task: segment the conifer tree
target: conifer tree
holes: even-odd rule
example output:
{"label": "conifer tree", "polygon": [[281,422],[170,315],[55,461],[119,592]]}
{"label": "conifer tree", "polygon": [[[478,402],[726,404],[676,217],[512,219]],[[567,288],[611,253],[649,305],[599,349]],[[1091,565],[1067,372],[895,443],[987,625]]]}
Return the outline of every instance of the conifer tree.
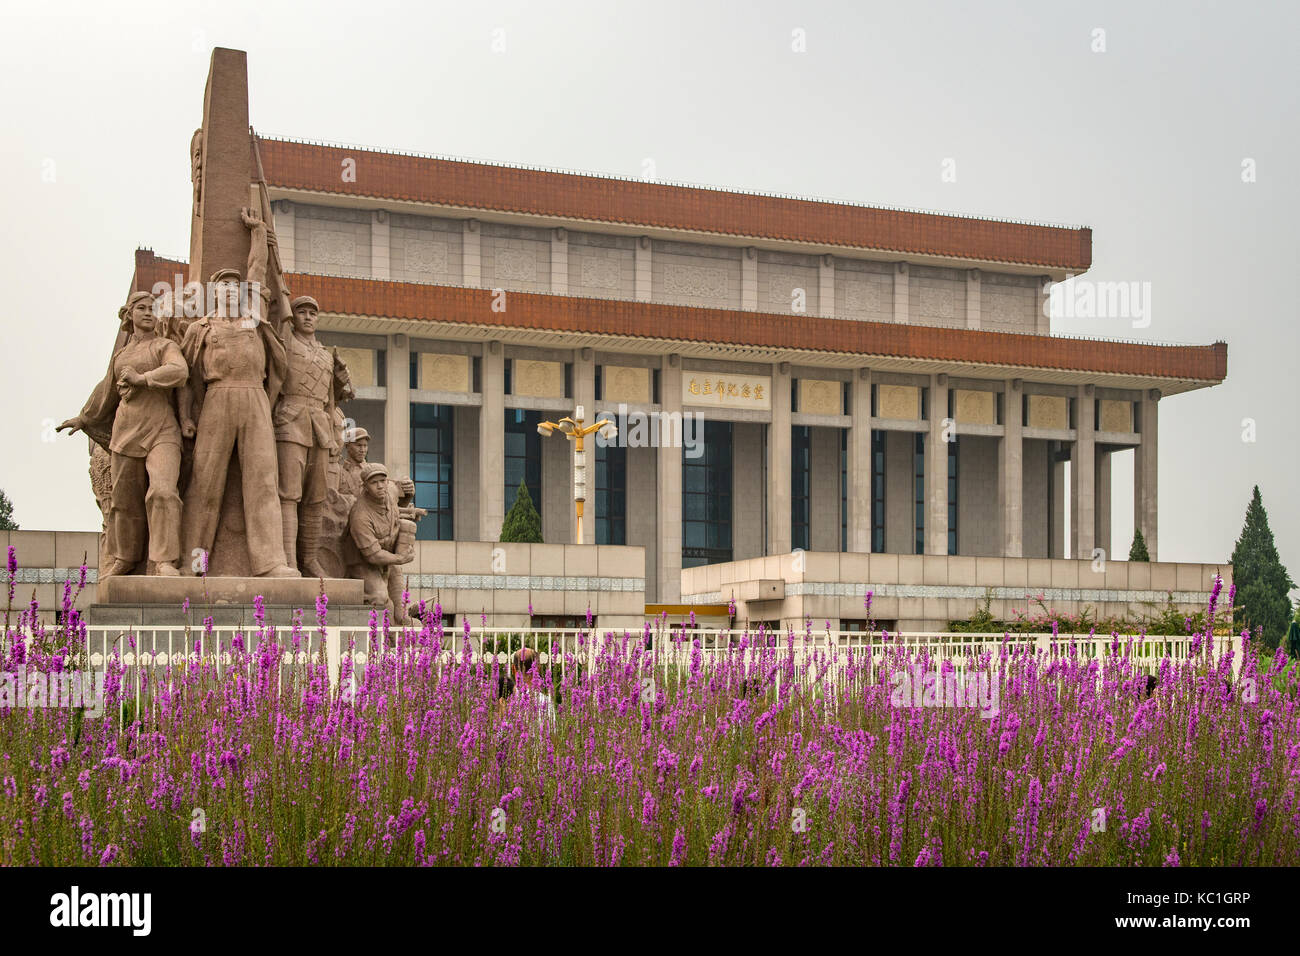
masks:
{"label": "conifer tree", "polygon": [[1242,609],[1239,620],[1252,630],[1262,626],[1264,644],[1274,650],[1286,632],[1292,616],[1292,607],[1288,592],[1296,586],[1280,560],[1258,486],[1255,486],[1246,513],[1244,525],[1230,560],[1236,591],[1236,603]]}
{"label": "conifer tree", "polygon": [[1146,544],[1140,528],[1135,528],[1134,539],[1131,546],[1128,561],[1150,562],[1150,559]]}
{"label": "conifer tree", "polygon": [[543,543],[540,518],[525,483],[522,479],[513,504],[504,519],[499,540],[503,542]]}
{"label": "conifer tree", "polygon": [[19,530],[19,526],[13,519],[12,515],[13,511],[13,504],[3,490],[0,490],[0,531],[6,531]]}

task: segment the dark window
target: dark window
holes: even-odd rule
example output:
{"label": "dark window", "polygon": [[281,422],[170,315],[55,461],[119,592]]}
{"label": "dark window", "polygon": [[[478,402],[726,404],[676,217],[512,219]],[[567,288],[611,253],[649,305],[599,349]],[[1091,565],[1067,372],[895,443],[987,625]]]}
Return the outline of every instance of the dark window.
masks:
{"label": "dark window", "polygon": [[421,540],[450,540],[454,539],[453,522],[453,406],[415,403],[411,405],[410,447],[411,451],[411,472],[415,486],[415,506],[428,509],[428,515],[417,523],[417,538]]}
{"label": "dark window", "polygon": [[885,552],[885,449],[886,433],[882,431],[872,431],[872,551],[878,553]]}
{"label": "dark window", "polygon": [[[540,436],[537,432],[537,425],[543,420],[541,412],[506,408],[505,414],[504,456],[505,474],[505,509],[507,513],[514,503],[521,480],[526,484],[534,505],[540,515],[542,510],[541,493],[541,465]],[[550,439],[554,441],[560,440],[554,436]]]}
{"label": "dark window", "polygon": [[732,427],[730,422],[705,421],[701,454],[697,457],[687,457],[683,448],[682,477],[683,499],[683,530],[682,567],[693,567],[732,560],[731,516],[732,512]]}
{"label": "dark window", "polygon": [[[545,629],[580,629],[586,627],[586,615],[535,615],[530,617],[530,627]],[[517,646],[522,646],[516,638]],[[596,621],[593,614],[593,626]]]}
{"label": "dark window", "polygon": [[848,552],[847,533],[847,471],[848,449],[848,429],[840,429],[841,438],[840,445],[840,499],[841,521],[841,552]]}
{"label": "dark window", "polygon": [[409,389],[416,390],[420,389],[419,376],[419,353],[412,351],[409,356],[409,368],[410,372],[409,377]]}
{"label": "dark window", "polygon": [[627,448],[619,445],[603,446],[597,443],[595,452],[596,544],[626,545]]}
{"label": "dark window", "polygon": [[810,458],[811,430],[809,426],[792,426],[791,517],[792,547],[810,550]]}
{"label": "dark window", "polygon": [[926,500],[925,495],[925,433],[916,433],[914,437],[914,525],[915,531],[914,554],[924,554]]}
{"label": "dark window", "polygon": [[947,442],[948,449],[947,460],[948,490],[948,554],[953,555],[958,554],[958,449],[958,442]]}

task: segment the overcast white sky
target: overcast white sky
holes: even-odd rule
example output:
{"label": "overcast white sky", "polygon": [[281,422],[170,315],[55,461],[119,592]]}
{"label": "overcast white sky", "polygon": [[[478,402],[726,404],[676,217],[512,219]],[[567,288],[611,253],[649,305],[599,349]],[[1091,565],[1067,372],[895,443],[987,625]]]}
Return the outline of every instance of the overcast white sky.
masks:
{"label": "overcast white sky", "polygon": [[[263,134],[638,176],[649,157],[661,179],[1089,226],[1094,229],[1094,279],[1151,282],[1151,323],[1139,330],[1126,320],[1077,319],[1056,324],[1057,331],[1149,341],[1230,344],[1226,384],[1162,402],[1160,430],[1160,557],[1170,560],[1225,561],[1240,529],[1252,484],[1259,483],[1285,564],[1300,579],[1297,311],[1300,15],[1295,4],[1215,3],[609,3],[196,3],[8,3],[1,17],[0,187],[4,214],[0,272],[7,290],[1,356],[8,412],[0,420],[0,482],[26,529],[94,529],[100,520],[89,489],[85,438],[46,440],[51,424],[75,413],[104,368],[138,244],[185,259],[188,249],[189,139],[198,124],[210,51],[215,44],[249,51],[251,120]],[[1132,528],[1130,455],[1116,461],[1115,549],[1126,551]],[[1244,159],[1255,160],[1256,182],[1242,182]],[[1242,441],[1245,418],[1255,421],[1256,441]],[[956,182],[941,179],[945,159],[955,162]],[[792,50],[794,30],[804,30],[806,52]]]}

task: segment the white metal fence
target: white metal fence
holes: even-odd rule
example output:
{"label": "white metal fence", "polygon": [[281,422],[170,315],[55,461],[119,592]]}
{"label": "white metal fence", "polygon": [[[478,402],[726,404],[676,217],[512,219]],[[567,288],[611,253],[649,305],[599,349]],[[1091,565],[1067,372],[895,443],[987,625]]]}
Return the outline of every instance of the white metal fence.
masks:
{"label": "white metal fence", "polygon": [[[513,654],[524,646],[537,650],[539,663],[586,666],[610,642],[627,652],[637,646],[666,674],[689,669],[698,642],[702,667],[736,656],[742,648],[767,647],[774,660],[791,659],[797,675],[811,675],[828,667],[838,669],[854,663],[873,675],[882,659],[891,653],[924,654],[931,662],[946,661],[959,671],[986,653],[996,659],[1002,652],[1099,661],[1109,656],[1122,657],[1144,672],[1153,673],[1164,658],[1181,659],[1192,653],[1193,636],[1183,636],[926,633],[890,634],[825,630],[749,633],[733,630],[652,626],[648,632],[533,628],[472,628],[468,636],[471,655],[489,665],[494,656],[504,670]],[[220,673],[234,661],[238,641],[251,656],[259,640],[256,630],[231,626],[213,628],[147,627],[131,628],[88,627],[87,655],[89,667],[101,670],[116,652],[128,673],[142,669],[162,669],[174,664],[206,662]],[[371,633],[368,627],[329,627],[299,630],[279,629],[265,632],[286,650],[282,665],[318,659],[323,650],[333,684],[345,653],[359,669],[379,655],[397,649],[400,631]],[[448,628],[441,634],[440,649],[445,661],[465,653],[466,631]],[[1216,657],[1232,649],[1234,675],[1241,666],[1240,637],[1214,637]]]}

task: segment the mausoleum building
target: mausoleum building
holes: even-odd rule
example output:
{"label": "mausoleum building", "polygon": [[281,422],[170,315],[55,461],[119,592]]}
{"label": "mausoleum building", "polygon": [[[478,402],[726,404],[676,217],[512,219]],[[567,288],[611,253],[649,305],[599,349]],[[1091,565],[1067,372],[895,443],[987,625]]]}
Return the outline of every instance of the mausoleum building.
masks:
{"label": "mausoleum building", "polygon": [[[682,605],[684,570],[802,552],[993,559],[1085,559],[1129,547],[1111,535],[1111,467],[1116,451],[1133,450],[1135,522],[1158,559],[1157,455],[1161,407],[1182,392],[1214,385],[1226,376],[1226,345],[1171,346],[1069,337],[1052,332],[1048,304],[1052,284],[1086,274],[1092,261],[1092,230],[839,203],[265,138],[257,139],[283,265],[292,291],[320,302],[319,339],[345,357],[357,393],[345,412],[371,435],[372,456],[415,482],[421,540],[495,542],[521,479],[537,503],[547,544],[576,543],[571,443],[540,437],[536,425],[582,409],[620,425],[616,443],[594,442],[582,542],[643,547],[647,604]],[[189,278],[186,263],[137,251],[133,289]]]}

